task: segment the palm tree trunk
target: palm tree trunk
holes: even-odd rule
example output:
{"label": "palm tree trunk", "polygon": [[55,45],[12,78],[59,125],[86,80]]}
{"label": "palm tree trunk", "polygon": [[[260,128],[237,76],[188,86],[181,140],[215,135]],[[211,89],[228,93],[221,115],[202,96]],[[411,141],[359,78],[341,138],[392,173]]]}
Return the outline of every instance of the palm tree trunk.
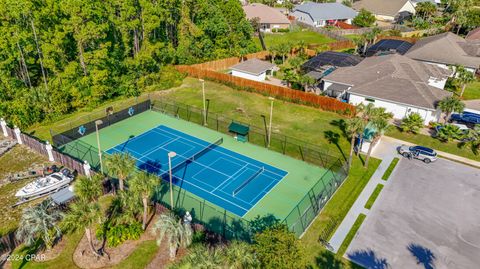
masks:
{"label": "palm tree trunk", "polygon": [[144,231],[146,228],[147,219],[148,207],[148,197],[143,197],[143,205],[144,209],[143,216],[143,220],[142,227]]}
{"label": "palm tree trunk", "polygon": [[174,260],[176,255],[177,249],[174,245],[170,245],[169,256],[170,256],[170,260]]}
{"label": "palm tree trunk", "polygon": [[87,238],[88,244],[89,242],[90,249],[95,256],[99,257],[99,255],[94,246],[91,233],[91,229],[89,228],[85,228],[85,234]]}
{"label": "palm tree trunk", "polygon": [[119,178],[119,190],[122,191],[124,190],[124,179],[123,178]]}
{"label": "palm tree trunk", "polygon": [[379,136],[378,136],[374,138],[371,143],[369,147],[365,161],[364,167],[367,168],[368,166],[369,161],[371,154],[372,151],[374,146],[378,141],[378,139],[381,137]]}
{"label": "palm tree trunk", "polygon": [[36,32],[36,28],[35,28],[33,20],[31,20],[31,27],[33,32],[36,45],[37,52],[41,69],[43,79],[46,90],[48,91],[48,85],[46,76],[46,72],[44,68],[43,61],[43,56],[40,49]]}
{"label": "palm tree trunk", "polygon": [[461,89],[460,97],[462,97],[464,93],[466,86],[465,82],[462,86],[462,91]]}
{"label": "palm tree trunk", "polygon": [[351,143],[350,153],[348,163],[348,169],[349,171],[352,165],[353,157],[354,148],[355,138],[355,134],[352,134]]}

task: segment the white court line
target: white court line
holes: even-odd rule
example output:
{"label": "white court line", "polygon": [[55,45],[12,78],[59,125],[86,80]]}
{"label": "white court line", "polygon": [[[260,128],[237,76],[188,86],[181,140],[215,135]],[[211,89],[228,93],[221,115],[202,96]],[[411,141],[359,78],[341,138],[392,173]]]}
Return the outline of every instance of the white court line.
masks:
{"label": "white court line", "polygon": [[137,136],[134,136],[134,137],[116,145],[106,150],[107,151],[108,151],[127,142],[136,140],[136,139],[141,137],[145,135],[151,131],[163,125],[159,125],[154,127],[150,129],[149,129],[142,133]]}
{"label": "white court line", "polygon": [[163,148],[164,145],[167,145],[179,139],[177,138],[170,138],[170,140],[169,140],[164,143],[157,146],[152,149],[149,150],[144,153],[140,155],[144,156],[142,158],[154,152],[159,149]]}
{"label": "white court line", "polygon": [[[246,158],[255,160],[256,162],[260,162],[272,167],[277,168],[278,170],[286,172],[288,175],[288,173],[289,172],[274,166],[255,159],[237,152],[234,152],[236,154],[242,156]],[[237,157],[236,157],[224,152],[220,152],[219,150],[213,149],[212,150],[212,151],[216,151],[222,155],[228,156],[232,158],[243,162],[247,162],[246,160],[242,160]],[[189,141],[193,143],[201,145],[199,142],[193,141],[183,136],[179,135],[176,135],[181,137],[185,140]],[[278,176],[284,177],[287,175],[283,176],[281,175],[269,170],[266,171],[270,171],[269,172]],[[251,165],[260,168],[262,167],[252,163],[250,163]],[[169,133],[173,135],[175,135],[175,134],[169,131],[165,130],[162,130]],[[175,130],[183,134],[186,134],[182,132],[177,130]],[[199,140],[204,141],[204,140],[194,137]],[[168,128],[170,128],[170,127],[163,125],[164,126]],[[232,152],[231,150],[227,149],[228,150]]]}
{"label": "white court line", "polygon": [[[245,164],[244,166],[239,169],[233,174],[225,180],[213,190],[211,191],[214,191],[221,187],[224,183],[229,181],[229,180],[235,176],[240,172],[242,171],[242,174],[244,170],[248,165],[249,164]],[[231,182],[230,180],[229,184],[225,185],[225,187],[229,185]]]}

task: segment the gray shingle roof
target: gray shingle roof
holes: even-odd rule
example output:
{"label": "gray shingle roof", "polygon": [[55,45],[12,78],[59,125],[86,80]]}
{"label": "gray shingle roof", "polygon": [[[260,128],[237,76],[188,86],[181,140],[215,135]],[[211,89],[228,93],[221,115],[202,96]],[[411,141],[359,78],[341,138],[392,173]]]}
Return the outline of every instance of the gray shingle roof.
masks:
{"label": "gray shingle roof", "polygon": [[293,11],[299,11],[308,14],[312,17],[314,21],[323,20],[349,19],[353,19],[357,15],[356,11],[340,3],[322,3],[306,2],[302,4],[295,7]]}
{"label": "gray shingle roof", "polygon": [[450,75],[451,71],[434,65],[422,63],[397,54],[371,57],[364,60],[357,65],[352,67],[339,68],[324,78],[324,80],[342,84],[350,85],[353,87],[348,91],[361,95],[395,102],[430,109],[435,109],[436,103],[445,97],[451,95],[450,92],[428,85],[428,81],[433,78],[444,79]]}
{"label": "gray shingle roof", "polygon": [[453,65],[457,64],[472,68],[478,68],[480,64],[480,57],[478,57],[480,50],[480,42],[472,41],[466,41],[462,38],[450,32],[440,34],[424,38],[416,42],[404,56],[417,60]]}
{"label": "gray shingle roof", "polygon": [[255,75],[259,75],[262,73],[275,67],[275,65],[269,62],[260,60],[253,58],[255,59],[250,59],[235,65],[229,68],[232,70],[238,71]]}
{"label": "gray shingle roof", "polygon": [[353,5],[352,5],[354,9],[359,10],[363,8],[377,15],[385,15],[394,17],[400,10],[409,0],[362,0],[358,1],[354,1]]}

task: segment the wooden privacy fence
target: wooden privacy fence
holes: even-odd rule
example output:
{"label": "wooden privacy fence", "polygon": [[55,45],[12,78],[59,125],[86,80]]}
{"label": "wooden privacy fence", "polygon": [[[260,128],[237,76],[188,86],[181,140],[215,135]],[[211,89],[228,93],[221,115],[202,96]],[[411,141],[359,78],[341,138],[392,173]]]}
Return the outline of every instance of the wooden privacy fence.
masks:
{"label": "wooden privacy fence", "polygon": [[[225,70],[234,65],[240,62],[241,62],[242,58],[240,57],[231,57],[229,58],[221,59],[193,65],[192,66],[200,69],[213,70]],[[265,59],[270,55],[268,51],[260,51],[260,52],[249,54],[243,56],[243,60],[252,59],[256,58],[259,59]]]}
{"label": "wooden privacy fence", "polygon": [[408,37],[390,36],[378,36],[377,39],[379,41],[385,39],[399,40],[409,42],[413,44],[415,44],[417,42],[418,38]]}
{"label": "wooden privacy fence", "polygon": [[193,66],[180,65],[175,68],[181,72],[186,73],[190,76],[198,78],[204,78],[227,84],[245,90],[254,91],[266,95],[273,96],[279,99],[308,105],[321,108],[323,110],[335,112],[346,115],[354,115],[355,107],[347,103],[344,103],[333,98],[327,97],[288,88],[255,81],[220,73],[210,70],[203,69]]}

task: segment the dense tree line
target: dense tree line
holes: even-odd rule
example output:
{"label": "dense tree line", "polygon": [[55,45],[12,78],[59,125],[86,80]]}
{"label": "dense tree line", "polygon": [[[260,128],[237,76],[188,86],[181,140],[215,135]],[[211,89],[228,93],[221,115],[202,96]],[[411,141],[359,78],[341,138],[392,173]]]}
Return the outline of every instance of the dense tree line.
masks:
{"label": "dense tree line", "polygon": [[238,0],[31,0],[5,0],[0,2],[0,105],[0,115],[22,127],[47,119],[53,119],[59,115],[89,106],[94,106],[104,101],[120,96],[136,96],[147,90],[169,88],[182,78],[168,64],[189,64],[217,58],[238,55],[240,51],[251,52],[256,49],[252,39],[253,28],[246,19]]}

